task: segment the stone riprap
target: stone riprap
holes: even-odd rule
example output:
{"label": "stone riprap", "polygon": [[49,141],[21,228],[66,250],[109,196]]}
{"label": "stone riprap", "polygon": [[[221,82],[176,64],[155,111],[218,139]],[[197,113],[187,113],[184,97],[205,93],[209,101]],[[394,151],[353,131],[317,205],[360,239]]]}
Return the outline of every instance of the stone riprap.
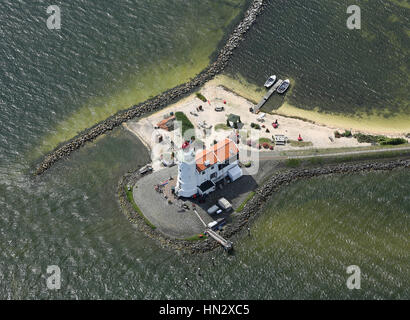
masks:
{"label": "stone riprap", "polygon": [[53,151],[45,157],[36,169],[36,174],[40,175],[50,168],[54,163],[63,158],[68,156],[87,142],[92,140],[131,119],[140,117],[162,108],[179,98],[187,94],[192,92],[219,73],[224,70],[234,51],[239,45],[247,31],[248,31],[264,7],[266,1],[262,0],[253,0],[244,17],[232,33],[224,46],[220,51],[215,61],[193,79],[186,83],[173,88],[159,95],[140,104],[134,106],[124,111],[119,112],[107,119],[88,129],[84,132]]}
{"label": "stone riprap", "polygon": [[[402,168],[410,169],[410,159],[405,160],[383,161],[376,161],[360,163],[342,164],[315,168],[290,170],[276,174],[256,190],[255,196],[247,203],[242,211],[235,218],[232,223],[225,226],[221,234],[224,238],[228,239],[238,233],[254,219],[259,213],[263,211],[263,207],[280,187],[288,185],[295,181],[324,175],[343,174],[352,174],[361,172],[382,171],[387,171]],[[135,173],[129,173],[121,179],[118,188],[121,205],[130,221],[136,223],[141,231],[145,232],[149,237],[158,241],[163,245],[170,248],[187,251],[192,253],[207,252],[221,246],[218,243],[211,239],[199,241],[189,241],[172,239],[166,236],[159,231],[151,229],[138,214],[136,214],[126,197],[125,186],[129,183],[135,183],[138,178],[137,170]]]}

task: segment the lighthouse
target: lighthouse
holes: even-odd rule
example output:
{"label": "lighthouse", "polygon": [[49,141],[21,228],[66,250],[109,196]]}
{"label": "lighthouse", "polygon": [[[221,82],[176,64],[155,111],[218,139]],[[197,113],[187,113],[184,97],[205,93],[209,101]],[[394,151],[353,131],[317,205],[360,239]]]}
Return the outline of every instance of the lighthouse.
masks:
{"label": "lighthouse", "polygon": [[178,196],[187,198],[191,197],[197,193],[197,175],[196,170],[195,151],[193,148],[187,147],[179,152],[178,156],[179,160],[178,171],[178,178],[176,187],[175,192]]}

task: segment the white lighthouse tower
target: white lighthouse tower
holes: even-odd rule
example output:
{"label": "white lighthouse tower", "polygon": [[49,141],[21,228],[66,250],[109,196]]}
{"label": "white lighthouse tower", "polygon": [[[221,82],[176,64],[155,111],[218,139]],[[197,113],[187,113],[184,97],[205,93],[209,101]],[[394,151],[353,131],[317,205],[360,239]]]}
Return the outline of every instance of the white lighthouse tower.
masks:
{"label": "white lighthouse tower", "polygon": [[197,176],[196,171],[195,150],[189,147],[188,148],[181,150],[178,155],[179,164],[178,165],[178,177],[175,192],[178,196],[187,198],[191,197],[197,193]]}

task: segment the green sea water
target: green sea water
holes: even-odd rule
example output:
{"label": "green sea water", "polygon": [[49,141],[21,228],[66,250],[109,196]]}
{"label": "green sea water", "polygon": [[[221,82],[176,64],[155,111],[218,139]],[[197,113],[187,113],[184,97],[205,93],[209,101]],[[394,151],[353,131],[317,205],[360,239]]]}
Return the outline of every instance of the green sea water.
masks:
{"label": "green sea water", "polygon": [[[275,74],[282,79],[291,78],[292,87],[285,99],[277,95],[273,96],[266,105],[267,110],[277,109],[285,101],[299,108],[346,116],[361,114],[381,115],[386,118],[399,115],[410,118],[410,63],[408,58],[410,54],[409,1],[376,0],[368,1],[343,1],[314,0],[302,2],[297,0],[279,0],[270,2],[259,22],[248,35],[247,40],[239,49],[227,71],[228,74],[235,77],[239,75],[248,81],[261,87],[271,74]],[[358,5],[361,10],[361,30],[349,30],[346,25],[349,16],[346,12],[349,5]]]}
{"label": "green sea water", "polygon": [[[113,112],[121,105],[132,104],[195,75],[206,63],[241,12],[244,1],[99,1],[78,0],[62,3],[62,31],[52,32],[45,28],[45,4],[33,1],[3,1],[0,5],[1,24],[0,63],[2,67],[0,99],[0,268],[0,297],[6,299],[113,299],[161,299],[322,298],[409,298],[408,240],[410,175],[408,170],[355,176],[320,178],[297,183],[273,195],[272,201],[252,226],[252,237],[235,238],[235,254],[227,257],[221,250],[198,256],[186,255],[162,248],[139,232],[126,218],[120,209],[116,192],[117,181],[127,171],[146,164],[150,158],[144,146],[130,133],[120,127],[73,153],[71,157],[58,163],[42,177],[32,177],[33,160],[62,140]],[[274,14],[297,12],[302,5],[307,10],[314,8],[319,15],[311,15],[312,21],[333,11],[330,5],[310,7],[310,3],[272,1],[255,29],[277,37],[276,29],[263,24]],[[360,265],[363,275],[361,290],[351,291],[346,288],[346,267],[352,264]],[[46,267],[58,264],[62,273],[61,291],[51,291],[46,288]],[[238,66],[237,61],[245,51],[236,51],[232,66]],[[246,41],[240,45],[251,53]],[[243,57],[244,70],[250,62]],[[342,68],[334,73],[343,78]],[[198,266],[203,271],[200,277],[196,272]],[[301,39],[294,38],[296,48]],[[318,53],[327,48],[316,47]],[[291,60],[298,64],[299,56]]]}

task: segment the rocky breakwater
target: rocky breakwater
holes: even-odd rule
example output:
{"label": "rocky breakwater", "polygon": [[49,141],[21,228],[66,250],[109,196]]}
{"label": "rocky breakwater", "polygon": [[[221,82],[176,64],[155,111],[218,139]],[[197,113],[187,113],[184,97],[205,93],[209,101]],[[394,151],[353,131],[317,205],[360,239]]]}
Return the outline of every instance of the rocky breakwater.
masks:
{"label": "rocky breakwater", "polygon": [[87,142],[91,141],[110,130],[133,118],[137,118],[162,108],[179,98],[191,92],[211,79],[225,68],[233,53],[243,39],[245,34],[250,28],[264,7],[266,0],[254,0],[245,13],[244,17],[236,27],[219,53],[215,61],[193,79],[186,83],[173,88],[143,103],[133,106],[125,111],[121,111],[85,131],[56,149],[46,156],[38,166],[35,174],[40,175],[50,168],[55,162],[69,155],[74,151],[82,146]]}
{"label": "rocky breakwater", "polygon": [[378,162],[376,161],[363,163],[345,164],[307,169],[299,169],[291,170],[275,175],[262,186],[257,189],[255,195],[246,205],[234,223],[226,227],[222,233],[222,236],[229,238],[240,231],[249,221],[257,216],[259,212],[263,211],[263,207],[272,196],[280,187],[288,185],[293,182],[302,179],[306,179],[323,175],[342,174],[352,174],[360,172],[383,171],[389,171],[398,168],[410,168],[410,159],[405,160],[397,160],[385,162],[382,161]]}
{"label": "rocky breakwater", "polygon": [[[394,160],[396,161],[380,162],[375,161],[363,163],[345,164],[307,169],[297,169],[279,173],[275,175],[264,184],[257,189],[254,197],[247,203],[242,211],[233,220],[233,222],[225,226],[221,234],[224,238],[228,239],[239,233],[253,219],[257,217],[259,213],[263,211],[263,207],[278,189],[300,179],[306,179],[318,176],[336,174],[352,174],[360,172],[383,171],[387,171],[399,168],[405,168],[410,169],[410,160]],[[190,241],[178,239],[170,239],[160,232],[149,227],[139,215],[135,211],[127,199],[125,190],[126,186],[135,184],[139,178],[138,171],[127,173],[121,180],[118,185],[118,191],[121,206],[129,220],[137,225],[139,229],[151,238],[159,242],[162,246],[191,253],[201,253],[210,251],[221,246],[217,242],[209,238],[205,240],[197,241]]]}

